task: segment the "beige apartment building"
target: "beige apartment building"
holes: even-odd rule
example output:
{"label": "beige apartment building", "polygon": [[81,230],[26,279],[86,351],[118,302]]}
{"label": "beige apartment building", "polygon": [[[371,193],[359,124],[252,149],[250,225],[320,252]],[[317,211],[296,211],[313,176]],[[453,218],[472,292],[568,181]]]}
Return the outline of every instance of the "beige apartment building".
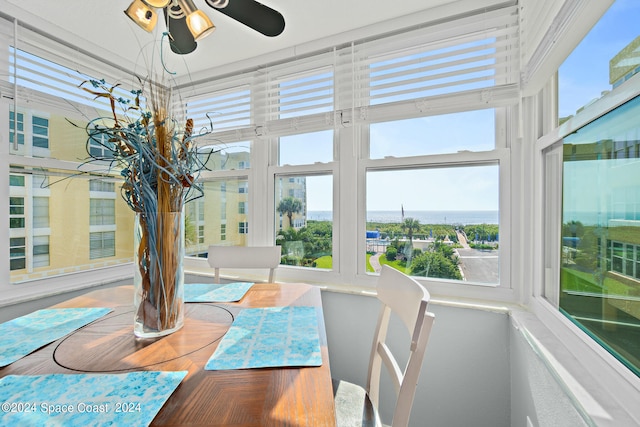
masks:
{"label": "beige apartment building", "polygon": [[[94,172],[71,175],[51,169],[12,167],[10,177],[10,262],[12,283],[85,270],[100,268],[133,260],[133,213],[121,197],[117,166],[104,162],[91,161],[87,164]],[[239,178],[209,181],[203,184],[204,196],[187,203],[185,209],[186,254],[191,255],[206,255],[207,247],[212,244],[229,245],[245,245],[248,231],[247,212],[248,180]],[[88,138],[84,123],[61,116],[20,108],[16,117],[11,111],[9,119],[11,154],[32,157],[36,164],[38,158],[55,159],[61,162],[76,162],[91,159],[87,152],[101,156],[108,155],[108,151],[96,143],[87,142]],[[244,169],[249,165],[249,152],[226,152],[222,148],[205,157],[209,170]]]}

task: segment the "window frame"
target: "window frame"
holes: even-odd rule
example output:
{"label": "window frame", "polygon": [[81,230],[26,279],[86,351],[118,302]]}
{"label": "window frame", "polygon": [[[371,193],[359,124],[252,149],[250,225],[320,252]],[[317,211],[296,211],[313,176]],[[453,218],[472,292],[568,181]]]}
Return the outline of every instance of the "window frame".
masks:
{"label": "window frame", "polygon": [[[363,148],[368,142],[368,123],[373,118],[402,119],[474,108],[494,108],[507,106],[508,113],[496,112],[497,121],[502,120],[501,128],[506,131],[496,135],[500,166],[501,218],[509,216],[504,195],[508,195],[510,159],[507,141],[511,141],[516,118],[511,109],[518,103],[518,84],[499,82],[495,87],[472,90],[431,99],[419,99],[368,106],[365,99],[353,99],[349,70],[360,57],[353,58],[348,54],[365,43],[379,54],[378,45],[385,44],[384,49],[404,49],[409,41],[399,33],[391,39],[363,38],[321,51],[317,49],[306,55],[245,73],[237,77],[231,75],[201,83],[194,89],[205,97],[208,90],[225,90],[247,84],[252,101],[250,126],[213,133],[210,137],[225,143],[251,141],[250,170],[213,172],[207,177],[230,177],[247,176],[249,182],[247,222],[251,223],[248,245],[273,244],[274,208],[273,185],[275,173],[306,175],[316,173],[327,173],[333,175],[333,197],[334,229],[333,236],[334,266],[331,275],[309,276],[307,271],[291,273],[292,280],[316,280],[368,288],[375,286],[376,277],[366,273],[364,264],[357,259],[364,256],[365,234],[359,231],[365,227],[365,207],[358,190],[363,188],[368,159],[362,156]],[[272,77],[311,72],[333,66],[334,96],[334,111],[276,120],[259,108],[265,101],[257,97]],[[320,164],[286,166],[274,170],[277,136],[311,132],[333,128],[334,161]],[[456,26],[435,18],[423,27],[426,40],[446,39],[447,35],[456,35]],[[502,287],[496,295],[496,289],[484,287],[471,290],[456,290],[454,294],[463,294],[481,298],[513,299],[512,289]],[[459,157],[429,157],[429,161],[437,162],[470,163],[478,161],[475,157],[466,158],[464,154]],[[87,64],[94,66],[93,71],[102,69],[106,79],[120,73],[109,68],[105,70],[98,61],[87,60]],[[483,26],[483,16],[464,18],[466,22],[472,21],[474,28]],[[509,238],[509,233],[501,228],[501,242]],[[461,17],[444,15],[441,17],[454,22]],[[69,170],[78,165],[65,161],[65,165]],[[513,19],[515,2],[508,6]],[[49,56],[44,52],[34,52],[45,58]],[[25,158],[13,164],[29,163]],[[393,159],[381,159],[380,165],[386,167],[383,163]],[[501,272],[501,279],[510,276]],[[48,160],[43,163],[56,163]]]}
{"label": "window frame", "polygon": [[[534,171],[537,178],[533,202],[534,216],[532,240],[536,241],[531,288],[532,297],[528,303],[533,314],[548,328],[553,331],[563,345],[581,356],[581,364],[599,379],[600,390],[608,390],[623,399],[633,399],[640,390],[640,377],[634,375],[608,351],[560,312],[557,292],[560,286],[559,277],[560,258],[548,255],[558,253],[556,246],[561,238],[560,226],[562,207],[562,155],[556,156],[545,169],[546,154],[555,147],[561,146],[563,138],[635,97],[640,95],[640,74],[614,89],[605,97],[586,107],[572,118],[535,141]],[[550,170],[558,179],[554,185],[544,181]],[[557,76],[548,85],[555,86]],[[631,406],[636,404],[631,400],[626,404]],[[553,222],[549,227],[544,220]]]}
{"label": "window frame", "polygon": [[[433,292],[456,296],[472,296],[478,298],[487,298],[488,288],[494,288],[490,292],[498,297],[511,299],[514,295],[514,287],[510,278],[510,255],[511,251],[510,214],[510,191],[511,173],[510,150],[504,147],[484,152],[469,152],[449,154],[363,160],[359,172],[365,180],[367,172],[374,171],[439,168],[443,167],[457,167],[491,165],[497,164],[499,169],[499,216],[500,252],[499,275],[500,279],[498,284],[474,283],[467,283],[463,281],[416,277],[419,282],[423,283]],[[359,273],[363,274],[366,262],[366,239],[362,238],[358,240],[358,259]],[[363,215],[358,215],[360,235],[364,236],[366,232],[366,198],[364,190],[359,201]]]}

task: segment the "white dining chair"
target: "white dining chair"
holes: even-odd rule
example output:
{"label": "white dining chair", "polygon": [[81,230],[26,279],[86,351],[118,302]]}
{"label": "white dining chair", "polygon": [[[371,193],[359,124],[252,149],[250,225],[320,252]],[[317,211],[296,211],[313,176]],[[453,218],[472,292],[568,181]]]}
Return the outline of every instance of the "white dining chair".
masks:
{"label": "white dining chair", "polygon": [[[341,427],[382,426],[378,413],[378,406],[380,391],[381,367],[385,367],[394,384],[397,397],[391,427],[406,427],[409,421],[411,410],[427,344],[435,317],[433,313],[427,311],[430,296],[427,290],[411,277],[384,264],[377,285],[377,297],[382,304],[375,331],[370,360],[366,388],[341,380],[333,379],[337,426]],[[401,320],[411,336],[409,347],[409,356],[406,366],[402,370],[386,343],[388,327],[392,312]]]}
{"label": "white dining chair", "polygon": [[269,269],[268,283],[273,283],[275,274],[275,269],[279,266],[281,257],[281,246],[254,246],[250,247],[244,246],[212,246],[208,247],[208,263],[214,270],[214,277],[215,283],[220,283],[220,268],[239,269]]}

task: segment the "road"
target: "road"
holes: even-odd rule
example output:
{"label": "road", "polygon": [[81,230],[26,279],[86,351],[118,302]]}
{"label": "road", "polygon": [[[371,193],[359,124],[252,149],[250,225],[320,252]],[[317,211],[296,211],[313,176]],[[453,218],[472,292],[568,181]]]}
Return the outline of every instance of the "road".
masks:
{"label": "road", "polygon": [[495,284],[499,284],[499,260],[498,251],[494,250],[480,250],[474,249],[458,248],[457,250],[465,280],[471,282],[475,282]]}

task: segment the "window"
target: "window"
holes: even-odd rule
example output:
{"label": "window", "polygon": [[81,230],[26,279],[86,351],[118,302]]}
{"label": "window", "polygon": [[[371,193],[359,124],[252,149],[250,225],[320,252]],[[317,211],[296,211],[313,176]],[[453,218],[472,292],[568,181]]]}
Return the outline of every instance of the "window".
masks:
{"label": "window", "polygon": [[[492,177],[484,200],[490,207],[475,203],[474,192],[454,193],[449,199],[469,202],[460,210],[490,210],[493,216],[467,232],[470,244],[491,246],[491,263],[501,264],[500,240],[508,242],[508,236],[499,235],[498,212],[498,179],[509,182],[502,169],[503,159],[508,159],[510,138],[515,132],[519,100],[519,61],[518,5],[512,4],[472,16],[456,17],[454,22],[430,22],[407,31],[358,40],[319,53],[303,55],[291,61],[281,61],[253,71],[197,83],[196,96],[186,96],[187,116],[195,118],[194,130],[212,133],[202,140],[199,156],[208,168],[199,177],[204,185],[204,196],[186,209],[189,255],[203,255],[210,244],[280,244],[283,248],[283,263],[322,270],[346,268],[347,276],[364,273],[365,262],[345,264],[355,254],[364,259],[364,247],[380,249],[363,232],[379,219],[366,211],[403,209],[408,215],[420,210],[456,210],[444,201],[435,199],[429,186],[413,186],[413,194],[398,203],[391,201],[406,183],[401,181],[394,191],[377,182],[392,182],[397,174],[409,180],[420,179],[424,172],[448,171],[445,180],[456,181],[457,175],[480,169]],[[46,187],[49,206],[42,200],[31,202],[32,185],[23,190],[13,181],[11,197],[24,197],[26,225],[35,229],[25,230],[27,268],[31,254],[44,253],[45,241],[37,243],[29,237],[49,233],[50,274],[117,263],[117,259],[98,262],[98,258],[122,254],[123,263],[131,258],[124,243],[130,240],[132,217],[121,214],[120,185],[110,180],[93,181],[87,186],[87,175],[78,180],[70,171],[52,171]],[[96,156],[109,154],[101,134],[88,142],[82,117],[92,117],[105,107],[103,98],[97,104],[76,86],[87,77],[25,51],[10,49],[11,56],[16,57],[17,83],[44,111],[18,111],[13,123],[24,135],[25,144],[50,150],[47,156],[76,164],[87,158],[87,149]],[[346,219],[341,228],[362,227],[360,237],[341,242],[333,223],[339,211]],[[27,147],[22,147],[26,156],[10,170],[18,176],[16,166],[32,165]],[[35,66],[47,71],[40,79],[29,79]],[[430,200],[435,206],[417,208],[411,200]],[[83,236],[80,243],[63,241],[66,233]],[[387,207],[375,207],[377,194],[390,200]],[[104,163],[103,173],[117,175],[116,165]],[[77,245],[66,250],[76,258],[59,256],[65,244]],[[497,284],[498,272],[482,283]],[[441,215],[442,221],[453,222],[454,214]],[[51,231],[45,230],[47,209]],[[458,234],[451,233],[448,241],[455,242]],[[109,75],[118,76],[118,70],[108,69]],[[293,212],[285,206],[293,199]],[[30,278],[14,275],[16,281]],[[363,283],[373,281],[364,274]],[[251,236],[247,223],[253,222]],[[86,115],[86,105],[94,111]],[[73,124],[65,116],[74,115]]]}
{"label": "window", "polygon": [[24,133],[24,113],[17,113],[17,122],[15,118],[16,116],[13,111],[10,111],[9,130],[10,134],[10,144],[14,145],[16,140],[16,131],[18,136],[17,139],[17,143],[20,145],[24,145],[25,136]]}
{"label": "window", "polygon": [[115,232],[94,232],[90,234],[90,259],[95,259],[111,257],[115,256]]}
{"label": "window", "polygon": [[276,243],[282,246],[282,264],[325,269],[331,269],[333,264],[332,238],[333,234],[332,186],[333,182],[331,175],[292,176],[282,175],[276,177]]}
{"label": "window", "polygon": [[[390,156],[400,157],[437,154],[456,153],[463,151],[485,151],[492,150],[496,147],[495,130],[495,109],[485,109],[472,111],[394,121],[389,122],[375,123],[370,126],[371,137],[370,150],[370,159],[380,159]],[[464,126],[459,125],[464,122]]]}
{"label": "window", "polygon": [[204,225],[199,225],[198,228],[198,243],[201,244],[205,242],[205,229]]}
{"label": "window", "polygon": [[115,218],[115,199],[100,199],[92,198],[90,201],[90,225],[113,225],[116,223]]}
{"label": "window", "polygon": [[10,186],[23,187],[25,186],[25,177],[20,175],[10,175]]}
{"label": "window", "polygon": [[23,197],[10,197],[10,228],[25,228],[25,217],[24,215],[25,211],[25,203]]}
{"label": "window", "polygon": [[640,113],[640,95],[564,138],[562,217],[562,262],[560,272],[560,286],[559,307],[565,314],[640,377],[640,282],[638,267],[640,242],[640,218],[637,211],[640,194],[640,155],[636,150],[620,150],[620,147],[634,146],[640,139],[640,126],[635,119]]}
{"label": "window", "polygon": [[206,164],[207,168],[212,171],[233,170],[241,170],[250,168],[251,143],[247,140],[242,142],[224,143],[208,146],[204,146],[199,149],[201,161]]}
{"label": "window", "polygon": [[640,198],[640,154],[639,150],[640,130],[636,119],[640,110],[637,80],[638,71],[636,54],[640,43],[637,28],[628,24],[630,17],[640,13],[640,3],[629,1],[616,1],[563,63],[558,72],[559,121],[564,138],[544,151],[545,171],[562,183],[561,191],[551,182],[545,182],[547,210],[552,212],[545,220],[546,236],[550,243],[545,249],[545,267],[556,272],[554,279],[545,281],[545,297],[582,330],[634,373],[640,377],[640,282],[637,272],[640,220],[638,205]]}
{"label": "window", "polygon": [[105,133],[101,133],[97,134],[94,133],[90,135],[88,148],[90,156],[94,158],[109,160],[113,157],[112,146],[113,148],[113,143],[109,141],[107,136]]}
{"label": "window", "polygon": [[188,215],[186,224],[193,224],[186,228],[187,234],[189,227],[193,228],[193,235],[185,250],[189,256],[197,256],[206,254],[209,245],[216,245],[222,242],[237,246],[243,246],[247,244],[248,225],[247,219],[248,197],[247,193],[239,192],[239,188],[248,189],[248,180],[244,178],[226,178],[222,179],[207,179],[202,181],[204,196],[189,202],[185,206],[185,211]]}
{"label": "window", "polygon": [[50,265],[49,248],[49,236],[34,236],[33,253],[33,268],[46,267]]}
{"label": "window", "polygon": [[115,183],[99,179],[91,179],[89,182],[89,191],[115,193]]}
{"label": "window", "polygon": [[185,218],[184,222],[185,244],[185,251],[187,255],[193,255],[197,256],[206,252],[205,241],[205,227],[206,223],[205,218],[205,200],[201,197],[190,202],[185,205]]}
{"label": "window", "polygon": [[464,281],[472,283],[499,284],[499,169],[497,165],[461,166],[445,168],[370,170],[367,174],[367,271],[379,272],[382,264],[388,264],[410,275]]}
{"label": "window", "polygon": [[248,223],[243,221],[242,221],[238,223],[238,233],[241,234],[248,234]]}
{"label": "window", "polygon": [[48,149],[49,147],[49,120],[41,117],[33,116],[32,119],[32,133],[33,131],[32,141],[33,147],[36,147]]}
{"label": "window", "polygon": [[280,165],[291,165],[312,164],[316,162],[329,162],[333,161],[333,130],[327,130],[318,132],[281,137],[279,145]]}
{"label": "window", "polygon": [[[30,110],[26,110],[17,114],[18,119],[16,123],[14,112],[10,111],[9,129],[10,149],[11,154],[27,155],[31,155],[39,157],[45,157],[49,155],[49,144],[50,122],[49,118],[34,114]],[[14,143],[16,130],[17,132],[17,145]],[[13,128],[17,125],[17,129]]]}
{"label": "window", "polygon": [[36,173],[32,175],[32,188],[35,189],[46,189],[49,185],[49,177],[44,174],[38,173]]}
{"label": "window", "polygon": [[49,227],[49,197],[33,197],[33,228],[45,228]]}
{"label": "window", "polygon": [[18,270],[26,268],[26,251],[25,246],[26,238],[10,238],[10,270]]}
{"label": "window", "polygon": [[[11,181],[22,186],[10,186],[10,201],[16,204],[9,208],[14,212],[24,212],[10,215],[10,221],[15,226],[25,226],[11,229],[11,238],[23,239],[20,246],[15,240],[13,267],[10,274],[11,282],[16,284],[43,277],[82,271],[123,262],[130,262],[132,252],[126,249],[126,242],[132,241],[133,215],[125,214],[130,211],[118,194],[119,188],[115,183],[102,179],[88,179],[72,170],[68,175],[59,170],[52,171],[45,169],[30,170],[20,175],[16,166],[12,165]],[[117,238],[123,246],[122,254],[115,259],[115,242]],[[100,254],[96,244],[111,240],[111,245]],[[111,232],[109,240],[98,233]],[[55,141],[57,134],[53,133],[49,136]]]}
{"label": "window", "polygon": [[640,15],[640,3],[632,1],[624,1],[618,0],[613,4],[563,63],[558,71],[558,111],[560,123],[564,122],[586,108],[618,86],[622,84],[639,71],[636,56],[640,41],[637,28],[632,25],[628,25],[629,17]]}

